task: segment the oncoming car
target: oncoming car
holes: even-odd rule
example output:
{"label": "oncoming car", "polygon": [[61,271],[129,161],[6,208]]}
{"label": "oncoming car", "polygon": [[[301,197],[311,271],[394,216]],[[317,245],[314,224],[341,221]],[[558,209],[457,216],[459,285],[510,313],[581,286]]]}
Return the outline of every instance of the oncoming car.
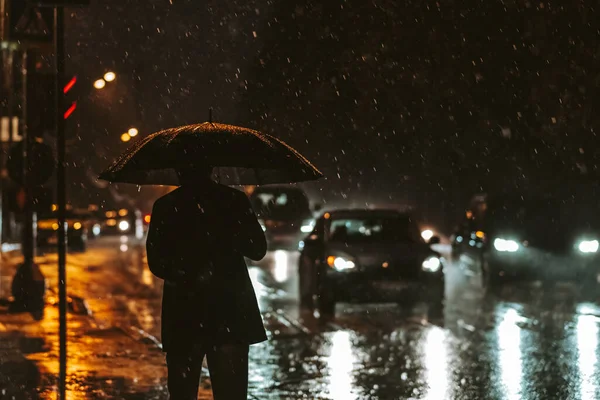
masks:
{"label": "oncoming car", "polygon": [[[302,243],[299,261],[299,280],[300,306],[306,309],[318,308],[321,314],[333,315],[337,302],[373,302],[392,301],[400,303],[423,301],[429,304],[431,312],[442,310],[445,291],[444,260],[439,253],[432,250],[422,237],[418,225],[409,214],[391,210],[341,210],[326,212],[318,219],[312,232]],[[430,238],[429,243],[434,244],[440,241],[436,238]]]}
{"label": "oncoming car", "polygon": [[600,281],[600,222],[598,218],[598,207],[592,199],[578,200],[570,198],[536,196],[501,196],[488,198],[482,212],[468,225],[473,232],[464,232],[463,245],[457,248],[464,259],[481,271],[483,284],[493,287],[510,280],[574,281],[586,284],[597,285]]}
{"label": "oncoming car", "polygon": [[101,229],[101,235],[132,235],[138,238],[142,238],[144,233],[144,229],[141,211],[122,208],[118,210],[109,210],[104,212],[105,217]]}

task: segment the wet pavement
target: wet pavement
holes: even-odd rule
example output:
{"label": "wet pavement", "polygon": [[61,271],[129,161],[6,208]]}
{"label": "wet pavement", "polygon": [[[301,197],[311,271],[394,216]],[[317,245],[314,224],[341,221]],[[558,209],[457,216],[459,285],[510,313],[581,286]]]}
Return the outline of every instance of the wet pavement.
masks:
{"label": "wet pavement", "polygon": [[[550,288],[533,285],[508,285],[500,295],[487,295],[481,287],[478,275],[460,262],[453,263],[447,270],[447,296],[444,318],[429,321],[424,305],[408,310],[393,304],[367,305],[339,304],[334,320],[326,321],[299,312],[297,304],[296,253],[277,251],[250,269],[270,340],[250,348],[250,398],[269,399],[600,399],[600,322],[599,291],[584,294],[575,286],[563,285]],[[153,277],[147,269],[142,244],[116,238],[92,243],[88,252],[69,256],[69,295],[84,298],[83,311],[75,307],[70,315],[72,331],[69,350],[71,399],[105,398],[134,399],[165,398],[164,359],[157,345],[160,322],[160,300],[161,282]],[[23,356],[40,370],[41,398],[53,398],[52,387],[56,369],[56,307],[49,305],[42,323],[29,322],[27,336],[41,338],[37,351]],[[40,256],[43,271],[52,287],[56,287],[56,255]],[[12,315],[0,315],[0,323],[10,332]],[[2,372],[10,353],[2,350]],[[209,378],[204,376],[203,388],[210,388]],[[6,295],[6,278],[2,282],[2,295]],[[210,398],[210,391],[204,390],[201,398]]]}

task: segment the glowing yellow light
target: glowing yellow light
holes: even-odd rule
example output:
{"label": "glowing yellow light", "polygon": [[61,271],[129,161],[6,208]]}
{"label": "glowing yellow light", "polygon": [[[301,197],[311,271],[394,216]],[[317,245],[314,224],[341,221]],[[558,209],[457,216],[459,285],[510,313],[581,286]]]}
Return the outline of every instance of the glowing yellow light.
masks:
{"label": "glowing yellow light", "polygon": [[95,81],[93,85],[95,86],[93,87],[99,90],[102,89],[106,86],[106,81],[103,79],[99,79]]}
{"label": "glowing yellow light", "polygon": [[73,225],[74,229],[77,230],[81,229],[82,228],[82,224],[79,222],[75,222]]}
{"label": "glowing yellow light", "polygon": [[466,212],[466,217],[467,219],[471,219],[473,216],[472,210],[471,212],[470,210]]}
{"label": "glowing yellow light", "polygon": [[329,219],[331,217],[330,212],[329,214],[328,212],[324,214],[324,218],[327,219]]}
{"label": "glowing yellow light", "polygon": [[55,210],[56,212],[58,208],[56,204],[53,204],[51,208],[51,209],[54,213]]}
{"label": "glowing yellow light", "polygon": [[54,230],[58,230],[59,228],[59,224],[57,223],[53,223],[52,225],[52,229]]}
{"label": "glowing yellow light", "polygon": [[144,221],[147,223],[150,223],[151,221],[151,215],[149,214],[144,217]]}
{"label": "glowing yellow light", "polygon": [[327,260],[327,264],[331,267],[335,266],[334,265],[334,264],[336,257],[334,256],[328,256]]}
{"label": "glowing yellow light", "polygon": [[113,72],[109,71],[104,74],[104,80],[107,82],[111,82],[115,80],[116,78],[116,74]]}
{"label": "glowing yellow light", "polygon": [[117,216],[117,212],[115,211],[107,211],[105,214],[106,217],[109,218],[113,218]]}
{"label": "glowing yellow light", "polygon": [[123,142],[127,142],[131,140],[131,136],[127,133],[125,133],[121,135],[121,141]]}
{"label": "glowing yellow light", "polygon": [[485,236],[484,232],[480,231],[477,231],[476,233],[476,237],[481,239],[485,237]]}
{"label": "glowing yellow light", "polygon": [[123,217],[128,215],[128,210],[126,209],[120,209],[118,213],[119,216]]}
{"label": "glowing yellow light", "polygon": [[115,226],[117,225],[117,221],[114,219],[110,219],[106,221],[107,226]]}
{"label": "glowing yellow light", "polygon": [[128,133],[130,137],[135,137],[139,132],[137,128],[130,128],[127,133]]}
{"label": "glowing yellow light", "polygon": [[387,268],[389,267],[389,263],[388,262],[384,262],[382,265],[383,268]]}

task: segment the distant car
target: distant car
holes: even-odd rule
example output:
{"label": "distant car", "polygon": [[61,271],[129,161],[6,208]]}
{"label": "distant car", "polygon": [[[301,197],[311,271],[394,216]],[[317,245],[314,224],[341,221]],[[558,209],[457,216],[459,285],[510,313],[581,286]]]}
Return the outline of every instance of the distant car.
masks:
{"label": "distant car", "polygon": [[114,235],[130,235],[140,239],[143,237],[144,228],[141,210],[122,208],[117,210],[108,210],[104,211],[104,218],[101,225],[101,234],[109,236]]}
{"label": "distant car", "polygon": [[575,281],[597,285],[600,281],[600,209],[593,199],[576,200],[572,198],[561,199],[537,195],[533,196],[514,195],[489,197],[485,198],[485,205],[476,212],[468,210],[461,226],[467,229],[455,235],[454,252],[473,269],[481,271],[482,284],[493,287],[510,280]]}
{"label": "distant car", "polygon": [[[37,247],[42,250],[57,246],[58,238],[57,232],[59,228],[57,212],[43,212],[38,214],[36,238]],[[66,219],[67,249],[70,251],[84,252],[87,247],[88,232],[84,221],[75,213],[70,209],[66,209]]]}
{"label": "distant car", "polygon": [[97,213],[88,209],[79,208],[81,209],[73,209],[73,215],[80,219],[86,229],[87,233],[88,240],[97,238],[101,232],[101,221],[98,217]]}
{"label": "distant car", "polygon": [[264,230],[270,250],[283,249],[296,250],[300,241],[308,233],[312,231],[314,224],[314,216],[309,204],[309,200],[302,189],[292,186],[271,186],[256,188],[249,196],[251,203]]}
{"label": "distant car", "polygon": [[318,308],[321,314],[334,315],[336,302],[378,302],[385,301],[410,302],[423,301],[429,304],[431,310],[440,311],[443,306],[445,285],[443,256],[431,249],[430,244],[439,243],[439,238],[433,236],[427,244],[422,237],[419,226],[409,214],[388,210],[338,210],[324,213],[316,222],[314,229],[302,242],[298,268],[300,300],[301,307],[311,309]]}

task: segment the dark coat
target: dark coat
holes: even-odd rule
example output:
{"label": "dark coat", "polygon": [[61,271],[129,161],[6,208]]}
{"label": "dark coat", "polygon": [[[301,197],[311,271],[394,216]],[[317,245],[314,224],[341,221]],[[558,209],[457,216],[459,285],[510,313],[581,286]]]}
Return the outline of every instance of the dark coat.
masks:
{"label": "dark coat", "polygon": [[252,283],[249,276],[244,256],[254,260],[261,260],[266,253],[266,242],[264,233],[245,194],[229,187],[210,182],[194,187],[181,187],[157,200],[154,205],[147,240],[147,254],[149,267],[153,274],[164,280],[162,315],[162,339],[164,352],[175,347],[188,348],[205,343],[257,343],[267,339]]}

